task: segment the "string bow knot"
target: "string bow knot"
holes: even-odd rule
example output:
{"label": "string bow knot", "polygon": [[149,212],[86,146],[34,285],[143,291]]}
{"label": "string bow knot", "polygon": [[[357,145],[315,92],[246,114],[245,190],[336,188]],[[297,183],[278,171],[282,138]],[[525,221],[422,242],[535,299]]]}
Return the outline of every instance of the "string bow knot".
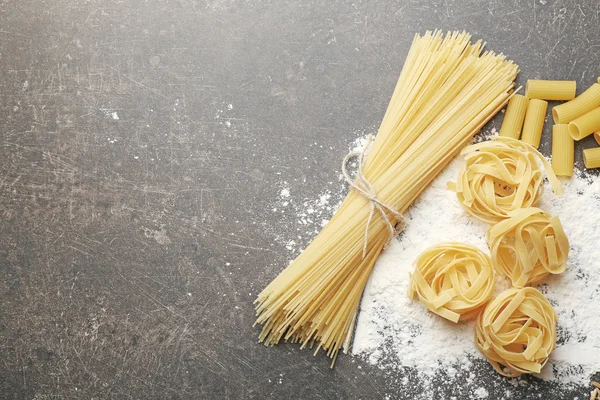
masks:
{"label": "string bow knot", "polygon": [[[364,237],[363,258],[366,256],[367,248],[369,226],[376,211],[379,212],[389,231],[389,236],[384,248],[388,246],[392,239],[402,232],[406,224],[406,220],[402,214],[389,205],[384,203],[378,199],[375,191],[371,183],[365,178],[363,170],[366,154],[371,147],[374,137],[368,134],[365,144],[360,151],[351,151],[345,157],[342,164],[342,172],[347,183],[356,191],[369,200],[370,208],[370,212],[366,224]],[[358,167],[354,179],[348,171],[348,166],[353,158],[358,158]],[[394,225],[388,214],[389,212],[398,222]]]}

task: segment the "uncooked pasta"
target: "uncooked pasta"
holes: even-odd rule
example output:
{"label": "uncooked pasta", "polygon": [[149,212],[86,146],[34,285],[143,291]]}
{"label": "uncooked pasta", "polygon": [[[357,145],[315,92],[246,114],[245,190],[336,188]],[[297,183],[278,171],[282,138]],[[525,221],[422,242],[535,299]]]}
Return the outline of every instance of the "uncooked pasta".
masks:
{"label": "uncooked pasta", "polygon": [[494,224],[508,217],[511,211],[521,208],[536,206],[543,192],[543,176],[542,171],[538,165],[538,159],[546,169],[546,175],[556,195],[562,194],[562,188],[549,163],[537,150],[530,145],[521,141],[504,137],[495,137],[495,139],[466,147],[460,154],[465,154],[465,163],[460,172],[457,181],[448,183],[448,188],[456,193],[461,206],[470,214],[487,223]]}
{"label": "uncooked pasta", "polygon": [[487,239],[490,250],[492,262],[498,273],[509,278],[513,286],[519,288],[539,282],[549,274],[559,274],[565,270],[569,249],[569,243],[558,217],[550,215],[539,208],[532,207],[515,210],[509,213],[509,218],[494,225],[487,233]]}
{"label": "uncooked pasta", "polygon": [[389,227],[402,219],[386,210],[393,209],[397,213],[403,213],[420,193],[461,149],[466,145],[488,120],[504,107],[512,94],[518,67],[503,56],[484,50],[482,41],[470,43],[470,35],[464,32],[442,33],[438,31],[415,36],[404,66],[375,140],[361,169],[356,185],[368,190],[361,192],[353,188],[333,217],[307,248],[260,293],[256,301],[257,323],[263,325],[259,340],[266,345],[273,345],[283,340],[302,343],[302,347],[315,345],[315,354],[323,348],[334,360],[340,349],[348,350],[360,301],[365,285],[379,255],[391,236]]}
{"label": "uncooked pasta", "polygon": [[495,283],[495,273],[489,256],[474,246],[456,242],[446,242],[428,248],[416,259],[414,271],[411,275],[411,280],[409,288],[409,296],[413,299],[419,299],[430,311],[443,317],[455,323],[461,320],[465,320],[476,317],[491,297]]}
{"label": "uncooked pasta", "polygon": [[531,99],[528,106],[523,127],[521,140],[531,145],[536,148],[539,148],[540,141],[542,134],[548,103],[546,101],[537,99]]}
{"label": "uncooked pasta", "polygon": [[524,120],[530,99],[520,94],[515,94],[510,100],[499,132],[499,136],[504,136],[519,139],[523,126]]}
{"label": "uncooked pasta", "polygon": [[589,169],[598,168],[600,168],[600,147],[595,148],[585,149],[583,152],[583,158],[585,167]]}
{"label": "uncooked pasta", "polygon": [[569,81],[563,80],[559,81],[555,80],[528,80],[526,86],[526,93],[525,95],[531,99],[554,100],[571,100],[575,98],[576,90],[576,81]]}
{"label": "uncooked pasta", "polygon": [[535,288],[527,287],[522,289],[511,288],[503,292],[489,303],[479,316],[476,325],[475,342],[478,348],[487,358],[497,372],[504,376],[511,377],[532,373],[539,373],[547,361],[556,344],[556,327],[557,315],[548,300]]}
{"label": "uncooked pasta", "polygon": [[567,124],[558,124],[553,126],[552,131],[552,167],[557,176],[572,176],[574,169],[574,141],[569,132]]}
{"label": "uncooked pasta", "polygon": [[566,124],[591,111],[600,106],[600,82],[592,85],[584,92],[572,100],[554,107],[552,110],[553,119],[556,124]]}

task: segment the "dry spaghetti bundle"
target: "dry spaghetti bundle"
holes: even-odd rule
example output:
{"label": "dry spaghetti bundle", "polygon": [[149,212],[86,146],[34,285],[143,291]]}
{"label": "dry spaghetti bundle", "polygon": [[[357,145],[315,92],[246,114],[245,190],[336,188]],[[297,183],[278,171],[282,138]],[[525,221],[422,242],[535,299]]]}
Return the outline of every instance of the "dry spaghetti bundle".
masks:
{"label": "dry spaghetti bundle", "polygon": [[501,55],[483,51],[484,44],[480,41],[471,44],[469,34],[462,32],[444,34],[436,31],[415,37],[375,140],[366,158],[364,152],[358,155],[359,167],[351,190],[338,211],[300,256],[296,259],[260,293],[257,300],[257,323],[264,325],[259,340],[270,346],[283,340],[302,343],[302,347],[316,345],[315,355],[321,347],[334,359],[341,348],[348,349],[361,297],[369,276],[381,251],[397,231],[396,224],[404,219],[401,215],[442,169],[507,102],[513,92],[518,66]]}

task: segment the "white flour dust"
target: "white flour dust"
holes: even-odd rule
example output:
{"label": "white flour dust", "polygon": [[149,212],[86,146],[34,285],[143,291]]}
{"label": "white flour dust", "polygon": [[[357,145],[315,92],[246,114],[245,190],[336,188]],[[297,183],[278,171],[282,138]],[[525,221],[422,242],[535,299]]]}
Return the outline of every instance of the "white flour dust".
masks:
{"label": "white flour dust", "polygon": [[[409,276],[415,257],[428,247],[442,241],[459,241],[472,244],[489,254],[484,234],[489,227],[467,214],[460,206],[454,193],[446,190],[446,182],[455,180],[462,163],[462,157],[458,157],[440,175],[407,212],[408,225],[404,232],[381,256],[366,288],[362,302],[353,345],[353,353],[363,355],[371,363],[386,368],[413,367],[423,381],[431,380],[442,372],[452,380],[458,369],[470,370],[474,359],[484,359],[475,347],[473,339],[474,329],[473,322],[454,324],[428,312],[419,302],[410,300],[407,295]],[[597,311],[600,300],[600,281],[597,277],[600,270],[600,179],[578,171],[570,180],[563,180],[565,195],[556,198],[548,187],[538,206],[560,218],[571,245],[567,270],[563,275],[550,277],[539,288],[553,304],[558,314],[557,347],[540,377],[561,384],[588,384],[590,376],[600,370],[600,316]],[[475,398],[487,398],[487,392],[482,386],[474,392]],[[498,278],[497,291],[508,285],[506,279]]]}
{"label": "white flour dust", "polygon": [[[477,350],[473,342],[474,328],[472,322],[454,324],[428,312],[419,302],[410,300],[406,294],[413,261],[424,249],[441,241],[458,241],[472,244],[489,254],[484,235],[489,226],[468,215],[460,206],[454,193],[446,189],[447,181],[454,181],[463,162],[459,155],[422,194],[407,212],[408,227],[381,255],[365,290],[353,342],[352,353],[400,378],[394,382],[405,390],[417,390],[414,381],[418,381],[419,398],[431,398],[443,387],[469,386],[468,399],[492,398],[487,377],[496,374],[491,367],[482,376],[477,367],[486,364],[485,359]],[[567,389],[579,385],[588,385],[590,376],[600,371],[600,281],[597,277],[600,270],[600,177],[577,171],[571,179],[561,180],[566,194],[557,198],[547,186],[539,207],[560,218],[571,245],[567,269],[562,275],[549,277],[538,287],[549,299],[558,313],[557,346],[540,378]],[[297,255],[303,245],[318,233],[341,203],[348,189],[341,174],[337,182],[328,182],[329,188],[313,199],[300,198],[287,182],[283,182],[271,212],[291,217],[297,228],[296,237],[287,230],[277,234],[276,240],[290,251],[291,258]],[[522,378],[511,379],[509,389],[503,389],[500,399],[513,397],[511,386],[532,390],[531,383]],[[352,151],[360,150],[366,141],[363,136],[349,145]],[[496,293],[510,286],[506,279],[498,278]],[[477,135],[476,141],[484,140],[498,131],[494,129]],[[414,372],[409,376],[392,372],[406,368]],[[468,398],[463,396],[451,396],[450,398]]]}

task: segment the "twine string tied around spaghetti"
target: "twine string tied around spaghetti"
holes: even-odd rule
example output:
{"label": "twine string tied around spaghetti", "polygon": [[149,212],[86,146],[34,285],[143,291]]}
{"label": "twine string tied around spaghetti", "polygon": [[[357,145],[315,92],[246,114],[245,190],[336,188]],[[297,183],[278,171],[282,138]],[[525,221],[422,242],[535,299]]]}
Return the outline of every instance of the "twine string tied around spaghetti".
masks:
{"label": "twine string tied around spaghetti", "polygon": [[[389,232],[388,238],[385,244],[384,248],[388,246],[393,239],[395,237],[404,230],[406,224],[406,220],[402,214],[390,205],[383,202],[377,198],[377,195],[371,183],[365,178],[363,169],[367,153],[371,147],[374,139],[372,135],[368,135],[365,144],[360,151],[350,151],[345,157],[342,164],[342,172],[346,181],[352,188],[369,200],[370,210],[365,229],[363,251],[363,258],[366,256],[368,239],[369,227],[376,211],[379,212]],[[349,164],[354,158],[358,158],[358,167],[354,178],[348,171]],[[392,215],[398,222],[394,225],[388,213]]]}

